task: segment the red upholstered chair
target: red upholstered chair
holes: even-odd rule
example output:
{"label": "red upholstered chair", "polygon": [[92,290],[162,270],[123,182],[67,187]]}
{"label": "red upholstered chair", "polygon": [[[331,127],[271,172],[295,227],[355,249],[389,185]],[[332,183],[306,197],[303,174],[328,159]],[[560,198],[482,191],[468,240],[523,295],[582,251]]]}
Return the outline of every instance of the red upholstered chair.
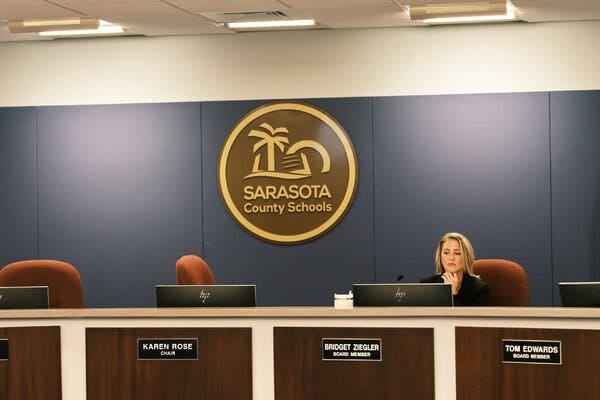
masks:
{"label": "red upholstered chair", "polygon": [[29,260],[10,263],[0,270],[0,286],[48,286],[49,304],[49,308],[83,308],[83,294],[82,283],[79,272],[70,264],[65,262],[54,260]]}
{"label": "red upholstered chair", "polygon": [[179,285],[212,285],[216,283],[215,279],[211,270],[205,261],[201,258],[195,255],[185,255],[176,261],[176,283]]}
{"label": "red upholstered chair", "polygon": [[490,306],[516,306],[525,307],[529,305],[529,291],[528,278],[524,269],[518,264],[512,261],[501,259],[480,259],[474,261],[473,267],[475,274],[480,276],[490,287]]}

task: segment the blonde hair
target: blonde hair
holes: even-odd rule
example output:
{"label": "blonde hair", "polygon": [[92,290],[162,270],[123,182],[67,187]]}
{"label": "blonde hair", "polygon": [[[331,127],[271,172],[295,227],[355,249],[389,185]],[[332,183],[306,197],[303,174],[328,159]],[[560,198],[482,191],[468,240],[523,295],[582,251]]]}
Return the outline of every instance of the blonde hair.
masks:
{"label": "blonde hair", "polygon": [[475,276],[473,268],[474,257],[475,257],[473,248],[467,237],[459,233],[453,232],[443,235],[438,244],[435,256],[436,273],[440,274],[444,272],[444,268],[441,261],[442,248],[444,243],[452,238],[457,241],[463,255],[464,263],[464,271],[470,275]]}

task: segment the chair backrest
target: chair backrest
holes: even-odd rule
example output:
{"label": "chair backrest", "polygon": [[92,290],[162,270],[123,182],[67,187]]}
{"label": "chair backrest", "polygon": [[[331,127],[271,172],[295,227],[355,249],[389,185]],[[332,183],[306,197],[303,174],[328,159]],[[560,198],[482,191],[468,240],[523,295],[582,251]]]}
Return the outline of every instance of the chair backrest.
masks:
{"label": "chair backrest", "polygon": [[212,285],[216,283],[215,279],[211,270],[205,261],[201,258],[195,255],[185,255],[176,261],[176,283],[180,285]]}
{"label": "chair backrest", "polygon": [[12,263],[7,265],[0,270],[0,286],[48,286],[49,304],[49,308],[83,308],[83,292],[82,283],[79,272],[70,264],[65,262],[54,260],[27,260]]}
{"label": "chair backrest", "polygon": [[474,261],[473,267],[475,274],[480,276],[490,287],[490,306],[516,306],[525,307],[529,305],[529,291],[528,278],[524,269],[518,264],[512,261],[501,259],[480,259]]}

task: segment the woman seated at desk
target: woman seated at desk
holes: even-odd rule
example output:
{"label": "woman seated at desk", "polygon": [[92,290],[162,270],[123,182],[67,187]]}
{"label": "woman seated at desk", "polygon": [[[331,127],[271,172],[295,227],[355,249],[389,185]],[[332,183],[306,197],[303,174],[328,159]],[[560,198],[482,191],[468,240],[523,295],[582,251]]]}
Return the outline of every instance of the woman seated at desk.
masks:
{"label": "woman seated at desk", "polygon": [[474,274],[473,268],[474,256],[474,251],[472,246],[468,239],[463,235],[459,233],[447,233],[440,240],[436,252],[435,261],[437,274],[433,276],[420,279],[422,283],[448,283],[452,285],[452,292],[455,306],[484,306],[489,305],[490,288],[487,284]]}

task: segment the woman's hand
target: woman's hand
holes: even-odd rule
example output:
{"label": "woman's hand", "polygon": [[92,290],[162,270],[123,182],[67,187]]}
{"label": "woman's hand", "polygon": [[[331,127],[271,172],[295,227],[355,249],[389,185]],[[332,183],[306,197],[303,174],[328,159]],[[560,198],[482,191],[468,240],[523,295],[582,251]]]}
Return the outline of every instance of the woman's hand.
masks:
{"label": "woman's hand", "polygon": [[444,283],[448,283],[452,285],[452,293],[453,295],[457,295],[460,288],[461,282],[460,282],[458,274],[455,273],[445,272],[442,275],[444,282]]}

